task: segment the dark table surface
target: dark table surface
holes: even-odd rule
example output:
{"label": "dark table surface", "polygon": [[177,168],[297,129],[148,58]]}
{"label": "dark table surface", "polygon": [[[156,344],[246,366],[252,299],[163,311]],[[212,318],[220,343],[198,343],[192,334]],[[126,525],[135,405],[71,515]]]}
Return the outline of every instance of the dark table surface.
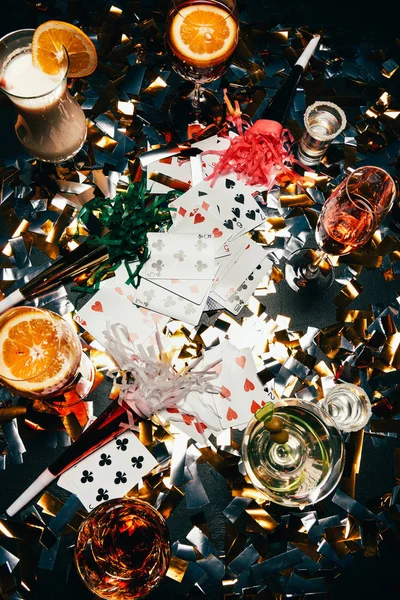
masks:
{"label": "dark table surface", "polygon": [[[394,47],[398,25],[392,13],[395,3],[378,6],[373,11],[360,1],[344,3],[298,2],[260,2],[249,0],[240,4],[246,8],[250,20],[258,20],[261,13],[271,19],[272,24],[321,26],[331,31],[338,44],[349,47],[353,44],[370,44],[372,48]],[[332,597],[347,599],[357,598],[398,597],[397,573],[399,557],[382,545],[379,558],[365,559],[361,552],[355,556],[352,568],[344,571],[331,583]],[[46,446],[46,433],[33,432],[20,423],[20,431],[26,447],[23,465],[10,465],[5,472],[0,472],[0,514],[63,449]],[[313,301],[299,299],[283,281],[277,288],[277,293],[268,295],[265,299],[266,310],[271,319],[280,314],[291,316],[291,329],[305,329],[308,325],[319,328],[336,322],[336,308],[332,300],[340,290],[336,282],[324,298]],[[391,489],[395,483],[393,453],[399,443],[396,437],[386,438],[386,445],[374,448],[370,438],[366,435],[360,473],[357,479],[356,499],[362,503]],[[71,553],[66,536],[63,542],[53,571],[39,571],[39,584],[37,594],[25,596],[45,600],[65,600],[75,597],[83,600],[92,597],[73,572],[69,573],[66,565],[71,565]],[[63,19],[67,2],[53,1],[41,3],[48,8],[44,12],[37,10],[37,3],[18,0],[1,0],[0,35],[24,27],[35,27],[39,21],[54,18]],[[203,509],[208,523],[212,523],[213,541],[218,551],[222,553],[224,545],[224,519],[222,512],[231,500],[231,495],[224,481],[205,465],[200,465],[200,474],[211,503]],[[372,303],[380,303],[385,306],[394,303],[399,292],[398,282],[386,283],[379,271],[364,269],[359,279],[365,288],[351,305],[352,309],[366,309]],[[183,540],[192,526],[190,519],[191,514],[183,501],[168,520],[172,540]],[[84,0],[78,2],[82,23],[89,22],[94,14],[110,4],[99,0]],[[160,588],[151,594],[150,598],[160,598],[167,594],[173,598],[183,597],[181,588],[173,582],[165,581]],[[15,142],[10,111],[10,130],[2,132],[0,143],[0,156],[6,156]],[[95,413],[99,414],[108,403],[107,384],[103,384],[93,394]],[[66,497],[62,489],[53,486],[49,489],[62,499]],[[206,594],[208,598],[221,598],[221,592],[216,588],[215,593]],[[13,551],[13,541],[6,540],[3,545]],[[117,2],[118,6],[124,7],[125,2]]]}

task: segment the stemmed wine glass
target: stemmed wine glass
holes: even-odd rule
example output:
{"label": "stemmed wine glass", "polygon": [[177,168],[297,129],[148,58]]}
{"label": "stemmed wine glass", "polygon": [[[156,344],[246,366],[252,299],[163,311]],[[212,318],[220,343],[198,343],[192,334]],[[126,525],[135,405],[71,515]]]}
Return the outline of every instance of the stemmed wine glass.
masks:
{"label": "stemmed wine glass", "polygon": [[304,248],[293,253],[289,258],[285,266],[285,276],[288,284],[295,292],[320,293],[326,291],[334,281],[334,273],[328,254],[341,256],[349,253],[361,247],[370,240],[378,226],[390,210],[396,196],[396,186],[391,176],[383,169],[373,166],[364,166],[355,170],[337,186],[323,206],[316,227],[316,239],[319,249]]}
{"label": "stemmed wine glass", "polygon": [[194,83],[194,88],[189,94],[176,97],[173,101],[170,108],[170,115],[173,121],[185,124],[198,124],[204,127],[219,120],[222,116],[222,107],[219,101],[212,92],[201,88],[201,84],[209,83],[219,78],[225,71],[238,42],[239,25],[235,10],[235,0],[173,0],[166,24],[166,41],[173,55],[173,68],[183,78]]}

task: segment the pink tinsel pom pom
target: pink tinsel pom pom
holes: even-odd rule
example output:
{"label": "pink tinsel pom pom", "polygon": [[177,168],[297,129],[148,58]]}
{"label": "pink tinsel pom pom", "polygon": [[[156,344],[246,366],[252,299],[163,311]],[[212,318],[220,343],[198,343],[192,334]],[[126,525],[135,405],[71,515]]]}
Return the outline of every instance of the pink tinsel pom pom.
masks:
{"label": "pink tinsel pom pom", "polygon": [[232,171],[236,173],[239,179],[250,185],[258,185],[270,190],[274,185],[278,176],[283,174],[295,181],[302,182],[302,177],[293,171],[293,165],[298,162],[290,151],[290,147],[294,140],[289,130],[284,128],[278,122],[269,120],[260,120],[245,131],[247,124],[243,119],[237,102],[233,108],[225,93],[225,100],[227,104],[229,116],[227,118],[237,129],[239,135],[231,140],[230,146],[224,151],[208,151],[203,154],[217,154],[221,157],[213,172],[206,180],[211,180],[211,187],[219,176],[226,175]]}

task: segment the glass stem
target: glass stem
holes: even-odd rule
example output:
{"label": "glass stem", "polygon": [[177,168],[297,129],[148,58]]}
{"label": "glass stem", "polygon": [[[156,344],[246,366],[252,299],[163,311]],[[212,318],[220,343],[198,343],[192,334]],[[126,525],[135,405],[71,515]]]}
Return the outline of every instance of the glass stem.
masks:
{"label": "glass stem", "polygon": [[313,271],[314,270],[319,267],[320,264],[329,256],[328,253],[324,252],[321,250],[317,250],[316,253],[317,255],[315,259],[306,267]]}
{"label": "glass stem", "polygon": [[320,250],[316,250],[316,256],[313,261],[309,263],[306,267],[302,268],[302,277],[307,280],[315,278],[318,274],[319,266],[329,255],[327,253]]}
{"label": "glass stem", "polygon": [[194,86],[192,105],[195,110],[200,111],[201,107],[200,101],[201,89],[201,84],[199,83],[195,83],[195,88]]}

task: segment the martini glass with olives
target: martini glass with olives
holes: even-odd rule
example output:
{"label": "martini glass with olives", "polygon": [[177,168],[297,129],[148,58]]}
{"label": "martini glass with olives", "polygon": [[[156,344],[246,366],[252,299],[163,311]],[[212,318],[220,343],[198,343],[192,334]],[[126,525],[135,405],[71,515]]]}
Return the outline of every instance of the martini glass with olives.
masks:
{"label": "martini glass with olives", "polygon": [[275,402],[273,417],[264,422],[260,414],[250,422],[244,434],[242,445],[242,455],[246,473],[253,484],[269,501],[289,507],[303,507],[321,500],[332,492],[340,480],[344,466],[344,443],[340,432],[332,418],[316,405],[292,399]]}

